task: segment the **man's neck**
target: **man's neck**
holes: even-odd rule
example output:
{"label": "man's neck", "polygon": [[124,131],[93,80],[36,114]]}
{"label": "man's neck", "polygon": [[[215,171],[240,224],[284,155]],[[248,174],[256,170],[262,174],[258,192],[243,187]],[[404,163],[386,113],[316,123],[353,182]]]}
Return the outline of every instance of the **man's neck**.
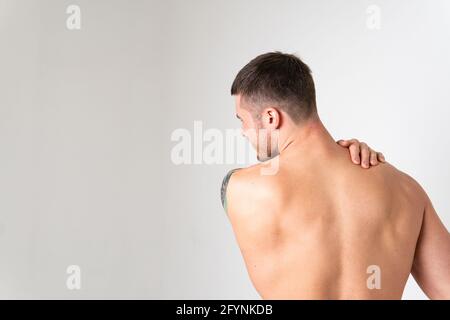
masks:
{"label": "man's neck", "polygon": [[284,139],[280,143],[280,154],[287,154],[293,152],[302,152],[304,156],[310,155],[313,156],[330,154],[338,149],[338,146],[319,118],[317,117],[306,122],[298,126],[293,126],[286,135]]}

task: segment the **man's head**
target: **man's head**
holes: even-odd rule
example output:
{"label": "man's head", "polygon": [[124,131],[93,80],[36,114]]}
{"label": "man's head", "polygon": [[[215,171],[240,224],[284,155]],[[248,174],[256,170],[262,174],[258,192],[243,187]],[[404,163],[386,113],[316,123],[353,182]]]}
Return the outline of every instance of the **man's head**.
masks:
{"label": "man's head", "polygon": [[[294,55],[277,52],[270,52],[258,56],[252,60],[239,71],[231,87],[231,94],[236,96],[236,115],[242,122],[243,133],[257,150],[258,159],[263,160],[276,156],[278,152],[278,131],[287,126],[299,126],[317,115],[314,83],[309,67]],[[260,141],[264,141],[265,147],[260,147]]]}

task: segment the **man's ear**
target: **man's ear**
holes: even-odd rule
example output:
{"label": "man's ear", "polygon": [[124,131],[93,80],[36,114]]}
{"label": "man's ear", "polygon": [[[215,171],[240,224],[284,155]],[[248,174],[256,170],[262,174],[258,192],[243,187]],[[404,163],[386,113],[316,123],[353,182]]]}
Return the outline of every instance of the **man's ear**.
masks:
{"label": "man's ear", "polygon": [[278,129],[281,124],[281,113],[275,108],[271,107],[263,109],[262,118],[261,120],[264,128],[275,130],[273,129]]}

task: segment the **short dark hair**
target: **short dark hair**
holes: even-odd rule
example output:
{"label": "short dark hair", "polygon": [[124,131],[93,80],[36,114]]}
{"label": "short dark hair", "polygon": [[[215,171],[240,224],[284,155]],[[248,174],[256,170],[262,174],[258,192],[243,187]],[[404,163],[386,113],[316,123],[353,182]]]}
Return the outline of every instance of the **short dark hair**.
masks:
{"label": "short dark hair", "polygon": [[248,101],[256,105],[263,105],[269,102],[276,103],[297,123],[307,119],[318,111],[316,109],[315,88],[310,68],[296,56],[292,54],[287,54],[277,51],[263,54],[258,56],[252,60],[239,71],[231,87],[231,95],[235,95],[239,94]]}

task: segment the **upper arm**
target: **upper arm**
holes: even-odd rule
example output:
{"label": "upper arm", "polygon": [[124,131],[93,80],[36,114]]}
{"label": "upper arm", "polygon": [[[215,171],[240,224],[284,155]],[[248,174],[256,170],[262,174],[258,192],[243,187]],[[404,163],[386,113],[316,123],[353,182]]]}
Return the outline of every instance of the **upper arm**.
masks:
{"label": "upper arm", "polygon": [[450,299],[450,235],[442,222],[439,218],[430,200],[426,197],[427,201],[423,216],[422,225],[416,248],[412,270],[412,274],[419,285],[425,293],[431,299]]}
{"label": "upper arm", "polygon": [[236,168],[231,170],[224,176],[221,187],[221,202],[225,212],[227,215],[227,203],[228,203],[227,199],[227,195],[228,185],[232,175],[235,171],[239,170],[241,168]]}
{"label": "upper arm", "polygon": [[260,176],[253,170],[247,168],[234,173],[230,178],[226,194],[227,214],[240,244],[246,243],[263,241],[267,236],[261,239],[262,233],[259,231],[268,229],[273,225],[272,216],[274,201],[273,190],[264,181],[265,179]]}

